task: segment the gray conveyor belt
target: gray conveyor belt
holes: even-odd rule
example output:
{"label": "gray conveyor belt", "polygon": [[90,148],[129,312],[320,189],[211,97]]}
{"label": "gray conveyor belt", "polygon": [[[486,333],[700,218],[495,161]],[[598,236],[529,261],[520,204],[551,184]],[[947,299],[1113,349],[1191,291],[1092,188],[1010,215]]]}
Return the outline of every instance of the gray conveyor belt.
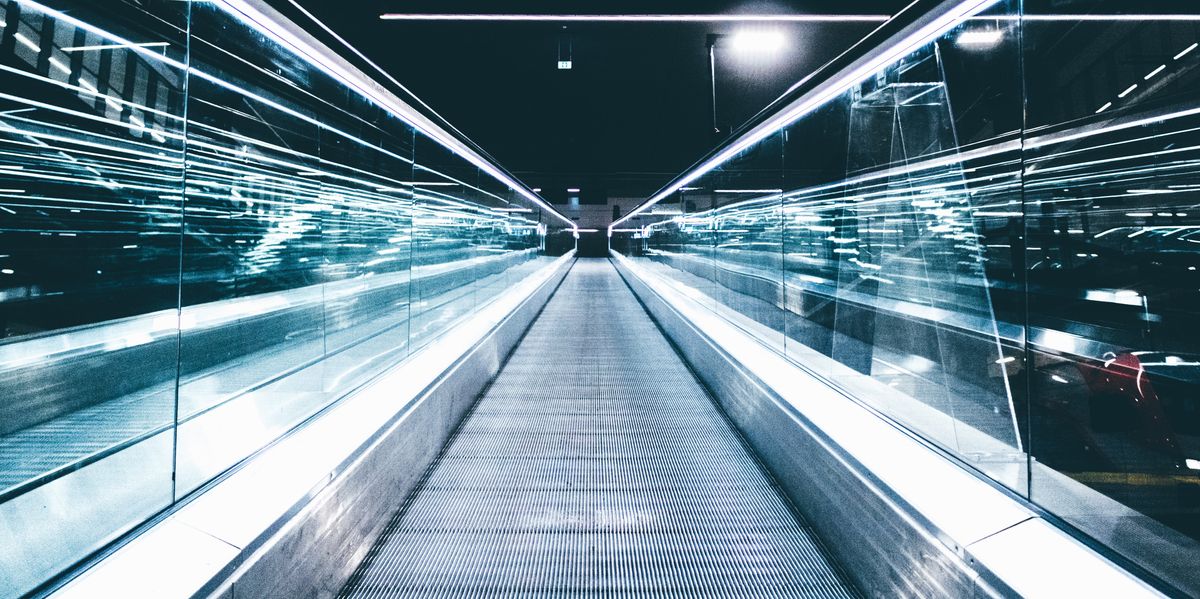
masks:
{"label": "gray conveyor belt", "polygon": [[794,515],[782,496],[611,265],[605,260],[579,260],[414,494],[393,519],[341,594],[345,597],[646,596],[781,597],[845,597],[857,595],[822,550],[810,529]]}

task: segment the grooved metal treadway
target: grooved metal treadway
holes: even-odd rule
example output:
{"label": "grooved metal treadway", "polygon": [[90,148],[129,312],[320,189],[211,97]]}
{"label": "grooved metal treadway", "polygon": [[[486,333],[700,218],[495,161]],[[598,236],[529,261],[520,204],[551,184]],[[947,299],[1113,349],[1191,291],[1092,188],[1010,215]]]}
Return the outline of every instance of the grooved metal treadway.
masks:
{"label": "grooved metal treadway", "polygon": [[345,597],[589,596],[844,597],[856,595],[823,553],[810,530],[792,514],[785,501],[613,268],[605,260],[579,260],[405,507],[397,513],[341,594]]}

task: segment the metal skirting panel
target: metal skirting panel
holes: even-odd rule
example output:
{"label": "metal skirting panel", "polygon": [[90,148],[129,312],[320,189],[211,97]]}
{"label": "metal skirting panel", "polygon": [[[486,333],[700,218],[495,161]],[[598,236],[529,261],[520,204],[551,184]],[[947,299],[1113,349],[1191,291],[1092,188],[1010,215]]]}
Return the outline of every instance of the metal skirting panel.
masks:
{"label": "metal skirting panel", "polygon": [[771,479],[763,471],[694,376],[606,260],[579,260],[404,509],[399,510],[341,595],[345,597],[578,596],[847,597],[856,593],[825,555],[810,529],[797,519]]}

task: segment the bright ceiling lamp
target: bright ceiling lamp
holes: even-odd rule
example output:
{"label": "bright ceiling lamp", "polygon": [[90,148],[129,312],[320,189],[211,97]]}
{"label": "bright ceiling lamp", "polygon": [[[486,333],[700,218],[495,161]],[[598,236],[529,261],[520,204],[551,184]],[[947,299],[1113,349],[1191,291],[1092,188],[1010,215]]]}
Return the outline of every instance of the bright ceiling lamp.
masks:
{"label": "bright ceiling lamp", "polygon": [[786,39],[782,32],[776,31],[747,30],[733,34],[729,39],[730,46],[736,53],[747,55],[760,55],[773,54],[778,52],[786,47]]}
{"label": "bright ceiling lamp", "polygon": [[977,48],[984,48],[994,46],[1002,40],[1003,36],[1002,32],[997,29],[975,29],[962,31],[956,38],[956,45]]}

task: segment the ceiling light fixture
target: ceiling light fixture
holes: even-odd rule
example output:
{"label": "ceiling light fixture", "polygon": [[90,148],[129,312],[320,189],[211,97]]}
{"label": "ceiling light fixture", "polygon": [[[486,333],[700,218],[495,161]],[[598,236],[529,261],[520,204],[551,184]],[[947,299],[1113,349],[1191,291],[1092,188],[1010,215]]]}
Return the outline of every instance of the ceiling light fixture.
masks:
{"label": "ceiling light fixture", "polygon": [[757,55],[770,54],[780,51],[786,46],[786,37],[779,31],[762,31],[749,30],[736,33],[728,39],[733,51],[743,54],[753,54]]}
{"label": "ceiling light fixture", "polygon": [[428,14],[402,13],[385,13],[380,15],[380,20],[409,21],[499,21],[522,22],[820,22],[825,23],[848,22],[886,22],[890,17],[886,15],[789,14],[766,15],[758,14],[731,15],[725,14],[642,14],[620,15],[584,14]]}

